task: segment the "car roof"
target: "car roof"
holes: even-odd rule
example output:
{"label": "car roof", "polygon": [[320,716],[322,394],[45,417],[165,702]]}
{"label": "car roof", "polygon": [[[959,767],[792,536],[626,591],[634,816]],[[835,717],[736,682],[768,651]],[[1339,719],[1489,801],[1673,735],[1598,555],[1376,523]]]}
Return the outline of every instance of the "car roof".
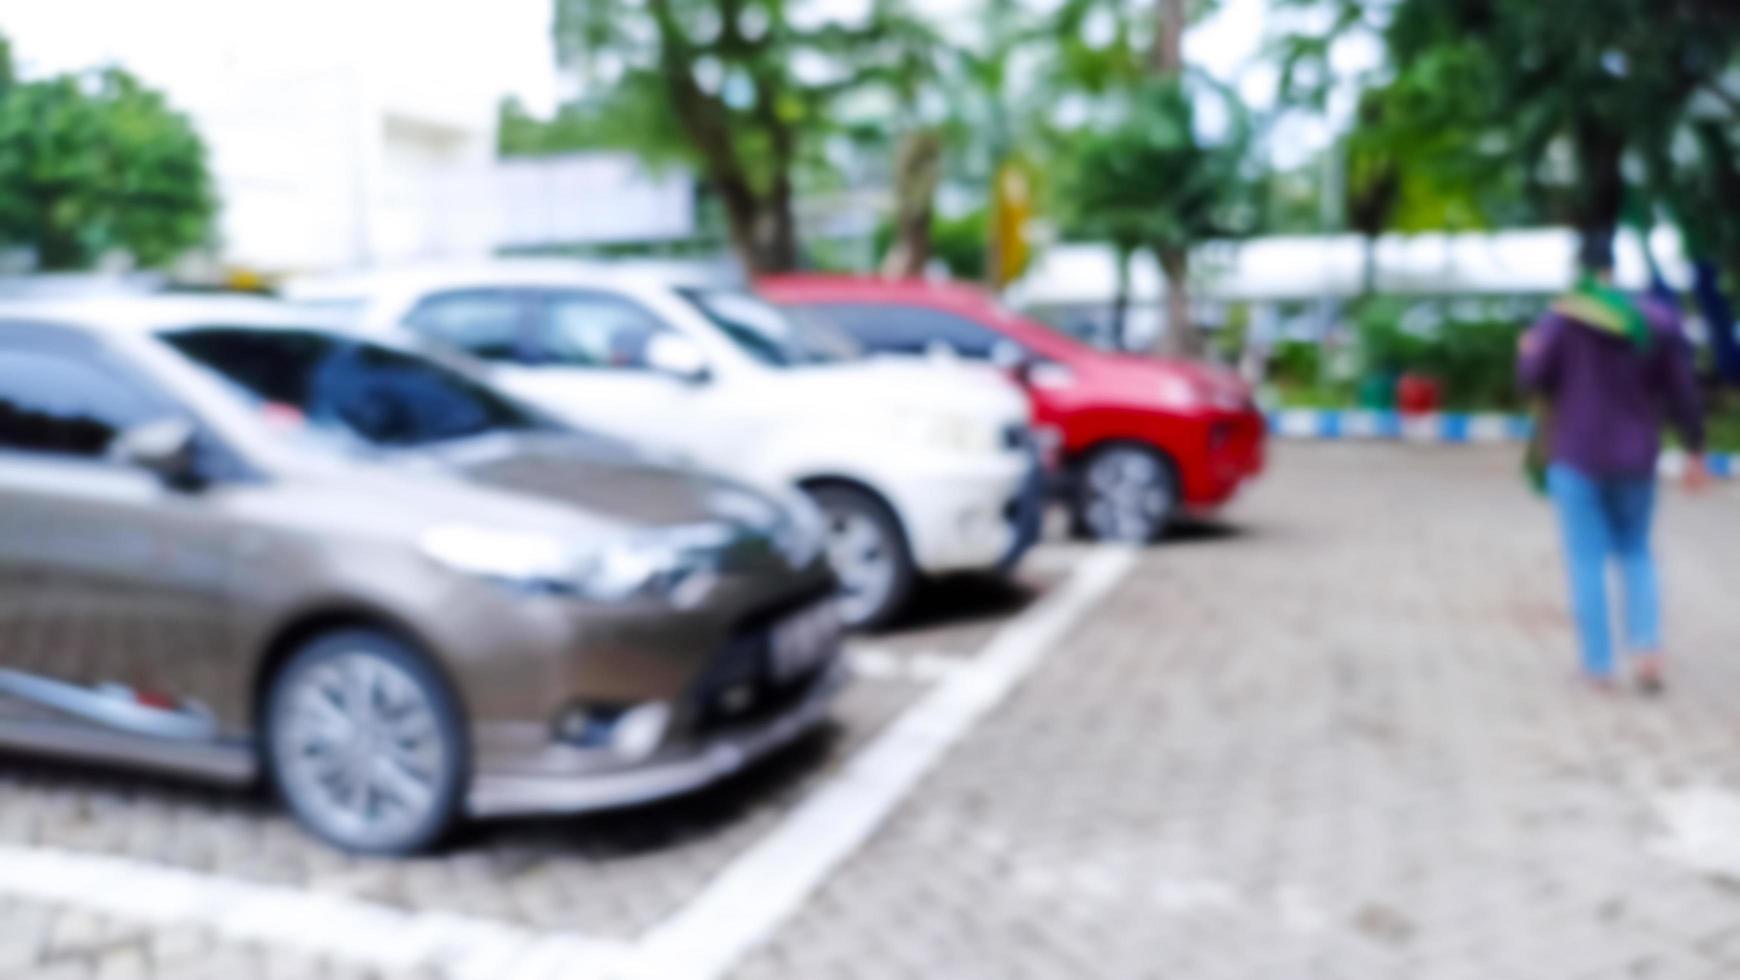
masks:
{"label": "car roof", "polygon": [[798,273],[763,277],[757,280],[758,288],[791,299],[869,299],[920,301],[946,301],[952,304],[989,304],[989,298],[982,288],[972,283],[914,278],[892,279],[851,275]]}
{"label": "car roof", "polygon": [[0,320],[63,324],[96,333],[145,334],[178,327],[201,325],[219,325],[266,329],[283,328],[322,329],[332,327],[329,319],[292,306],[263,298],[232,296],[168,295],[0,301]]}
{"label": "car roof", "polygon": [[390,268],[337,275],[305,277],[284,283],[283,296],[294,302],[313,302],[472,285],[588,287],[622,289],[741,286],[744,280],[731,269],[713,264],[665,261],[604,262],[573,259],[507,258],[472,262]]}
{"label": "car roof", "polygon": [[1089,349],[1077,339],[1069,338],[1001,305],[987,290],[972,282],[917,279],[883,279],[875,277],[800,273],[765,277],[757,280],[757,289],[775,302],[787,304],[821,304],[908,305],[926,307],[964,317],[1056,358],[1084,354]]}

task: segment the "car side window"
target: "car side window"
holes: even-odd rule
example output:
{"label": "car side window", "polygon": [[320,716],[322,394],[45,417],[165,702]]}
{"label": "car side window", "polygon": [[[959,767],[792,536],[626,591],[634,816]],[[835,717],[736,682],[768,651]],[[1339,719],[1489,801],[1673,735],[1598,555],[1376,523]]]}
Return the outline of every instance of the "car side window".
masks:
{"label": "car side window", "polygon": [[605,294],[574,291],[551,292],[545,296],[542,316],[536,336],[539,361],[570,367],[625,370],[644,370],[649,367],[647,356],[653,338],[670,330],[650,312],[633,302]]}
{"label": "car side window", "polygon": [[469,289],[438,293],[421,300],[406,319],[406,324],[423,337],[487,361],[522,361],[526,352],[524,306],[523,297],[512,290],[490,289]]}
{"label": "car side window", "polygon": [[164,407],[94,356],[56,350],[0,347],[0,451],[101,459],[117,435],[130,428],[161,418],[166,414]]}
{"label": "car side window", "polygon": [[542,423],[478,381],[426,359],[382,346],[354,341],[317,331],[232,329],[217,327],[180,331],[165,338],[180,353],[235,388],[261,410],[279,413],[316,432],[343,437],[371,447],[390,448],[426,445],[494,432],[533,430]]}
{"label": "car side window", "polygon": [[998,345],[1010,342],[999,333],[962,316],[931,308],[890,304],[818,304],[805,308],[810,312],[833,322],[851,334],[870,351],[884,353],[923,354],[944,346],[962,357],[989,361]]}

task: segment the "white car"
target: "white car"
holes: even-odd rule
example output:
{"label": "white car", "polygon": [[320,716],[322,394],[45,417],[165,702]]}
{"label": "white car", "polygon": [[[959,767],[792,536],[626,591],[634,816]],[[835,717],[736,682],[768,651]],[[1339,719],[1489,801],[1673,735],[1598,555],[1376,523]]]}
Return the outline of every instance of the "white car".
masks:
{"label": "white car", "polygon": [[500,260],[463,268],[382,273],[358,278],[291,283],[287,299],[344,313],[364,332],[377,335],[407,332],[481,361],[498,386],[572,424],[679,455],[696,465],[766,486],[797,486],[818,503],[829,525],[831,557],[842,586],[842,613],[853,626],[879,626],[898,612],[921,575],[1010,568],[1036,535],[1036,457],[1031,448],[1029,403],[1011,383],[985,367],[860,359],[847,336],[788,314],[735,287],[689,283],[670,275],[570,262]]}

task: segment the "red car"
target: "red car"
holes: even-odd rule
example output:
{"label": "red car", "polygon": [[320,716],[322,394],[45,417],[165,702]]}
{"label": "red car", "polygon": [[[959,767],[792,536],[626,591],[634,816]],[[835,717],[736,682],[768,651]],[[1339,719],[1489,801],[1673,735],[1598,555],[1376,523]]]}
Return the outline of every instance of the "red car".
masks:
{"label": "red car", "polygon": [[1011,370],[1032,398],[1036,423],[1052,437],[1077,531],[1102,540],[1147,541],[1158,538],[1175,516],[1213,511],[1263,468],[1265,424],[1247,385],[1230,372],[1205,364],[1105,352],[1011,312],[975,287],[958,284],[799,275],[766,278],[758,284],[763,295],[776,303],[811,313],[846,330],[871,353],[920,355],[949,350],[961,357],[991,362]]}

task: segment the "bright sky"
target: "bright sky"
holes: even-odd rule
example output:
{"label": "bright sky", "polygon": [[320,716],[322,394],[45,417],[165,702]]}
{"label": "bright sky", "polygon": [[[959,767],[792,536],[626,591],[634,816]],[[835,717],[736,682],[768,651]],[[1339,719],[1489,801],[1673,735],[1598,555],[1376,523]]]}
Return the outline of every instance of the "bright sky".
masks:
{"label": "bright sky", "polygon": [[26,71],[44,73],[118,62],[173,93],[204,82],[224,65],[246,62],[251,71],[283,71],[287,77],[361,63],[391,92],[494,103],[503,93],[520,93],[539,108],[553,105],[557,84],[550,40],[551,0],[88,0],[0,0],[0,28],[13,40],[15,56]]}
{"label": "bright sky", "polygon": [[[343,65],[364,65],[377,85],[395,99],[419,104],[492,105],[502,94],[515,93],[536,110],[546,111],[556,103],[561,88],[550,45],[551,0],[41,0],[0,0],[0,29],[10,36],[23,69],[36,74],[119,62],[179,97],[220,82],[226,68],[245,61],[253,72],[265,67],[289,79]],[[1260,109],[1273,103],[1276,76],[1259,58],[1272,27],[1266,0],[1225,0],[1221,12],[1186,35],[1186,57],[1221,79],[1236,84],[1247,102]],[[1322,126],[1297,126],[1276,136],[1278,164],[1303,155],[1324,138]],[[956,25],[977,23],[978,0],[921,0],[926,13]],[[867,6],[866,0],[821,0],[814,7],[825,16],[852,17]],[[1371,52],[1353,52],[1349,66],[1370,62]]]}

